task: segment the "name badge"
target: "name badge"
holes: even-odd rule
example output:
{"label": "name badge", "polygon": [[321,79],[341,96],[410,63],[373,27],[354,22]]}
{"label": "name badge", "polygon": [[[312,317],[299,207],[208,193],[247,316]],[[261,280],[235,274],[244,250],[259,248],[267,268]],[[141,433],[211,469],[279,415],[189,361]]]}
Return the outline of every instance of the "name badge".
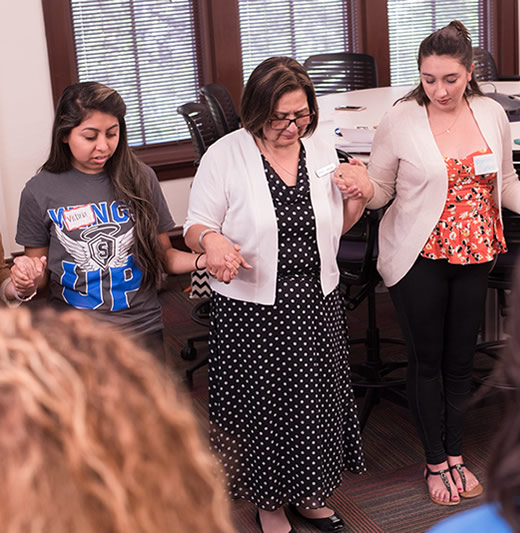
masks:
{"label": "name badge", "polygon": [[63,215],[66,228],[70,231],[74,230],[91,225],[95,222],[95,216],[91,205],[81,206],[69,209],[64,211]]}
{"label": "name badge", "polygon": [[492,152],[491,154],[485,154],[476,156],[473,158],[474,162],[475,175],[482,175],[491,173],[498,172],[498,167],[495,156]]}
{"label": "name badge", "polygon": [[336,163],[331,163],[326,166],[316,170],[316,175],[320,178],[324,177],[328,174],[335,171],[336,167]]}

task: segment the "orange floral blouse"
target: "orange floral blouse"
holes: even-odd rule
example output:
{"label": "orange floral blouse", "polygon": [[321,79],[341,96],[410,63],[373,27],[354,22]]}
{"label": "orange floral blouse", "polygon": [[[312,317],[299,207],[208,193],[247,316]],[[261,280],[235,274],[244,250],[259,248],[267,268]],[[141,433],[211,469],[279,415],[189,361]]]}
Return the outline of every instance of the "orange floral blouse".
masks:
{"label": "orange floral blouse", "polygon": [[488,149],[475,152],[461,159],[450,157],[444,157],[448,172],[448,193],[444,211],[421,252],[420,256],[431,259],[445,259],[454,264],[467,264],[488,262],[493,260],[496,253],[502,253],[507,251],[502,224],[492,194],[496,181],[496,173],[475,176],[473,157],[492,152]]}

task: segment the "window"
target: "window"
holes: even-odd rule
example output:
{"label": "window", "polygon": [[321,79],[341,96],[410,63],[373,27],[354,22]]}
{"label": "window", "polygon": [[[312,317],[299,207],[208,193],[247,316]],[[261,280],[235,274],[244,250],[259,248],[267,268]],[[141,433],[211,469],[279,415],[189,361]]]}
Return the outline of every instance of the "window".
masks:
{"label": "window", "polygon": [[182,117],[176,113],[176,108],[183,103],[198,99],[198,89],[200,85],[197,33],[195,29],[195,17],[192,0],[131,0],[124,2],[115,0],[76,0],[72,0],[71,4],[78,75],[79,81],[98,81],[118,90],[127,105],[127,122],[130,144],[135,146],[174,141],[189,138],[188,130]]}
{"label": "window", "polygon": [[[184,120],[176,112],[177,107],[185,102],[199,100],[198,89],[202,84],[199,70],[200,40],[194,7],[197,3],[190,0],[102,0],[71,0],[71,8],[78,76],[80,81],[97,80],[119,91],[128,106],[127,120],[130,144],[137,146],[190,139]],[[238,0],[242,50],[242,71],[245,82],[255,66],[267,57],[274,55],[289,55],[302,62],[310,55],[319,51],[358,50],[355,28],[355,0]],[[320,24],[315,24],[318,13],[320,17]]]}
{"label": "window", "polygon": [[[244,81],[259,62],[271,55],[289,54],[302,62],[311,54],[345,50],[370,54],[376,58],[380,85],[390,85],[390,63],[393,76],[397,76],[396,65],[408,57],[409,72],[416,76],[416,55],[419,41],[437,26],[458,17],[471,29],[475,43],[497,52],[495,57],[501,74],[515,74],[518,70],[517,30],[518,8],[516,0],[493,2],[489,0],[441,0],[426,2],[422,0],[55,0],[42,0],[47,39],[53,94],[55,102],[65,87],[79,79],[96,79],[113,86],[122,94],[129,108],[128,122],[131,142],[140,158],[155,169],[160,179],[192,176],[194,155],[188,132],[176,108],[187,101],[199,99],[198,88],[204,84],[214,82],[226,85],[238,105]],[[392,77],[392,83],[413,83],[413,77],[408,81]],[[464,13],[469,13],[480,21],[475,25]],[[501,31],[493,35],[492,19]],[[412,33],[417,41],[403,43]],[[389,53],[389,25],[391,30],[391,59]],[[498,13],[495,20],[486,10]],[[382,16],[388,8],[389,18]]]}
{"label": "window", "polygon": [[302,63],[311,55],[320,53],[349,51],[357,52],[359,48],[358,42],[356,4],[355,0],[290,0],[281,2],[277,0],[238,0],[239,6],[243,78],[245,83],[253,69],[266,58],[277,55],[290,56]]}
{"label": "window", "polygon": [[448,24],[453,20],[460,20],[468,29],[472,38],[473,46],[479,46],[487,49],[493,53],[492,40],[492,21],[490,0],[388,0],[388,16],[390,59],[391,85],[399,85],[416,84],[420,80],[417,65],[417,54],[421,41],[432,32]]}

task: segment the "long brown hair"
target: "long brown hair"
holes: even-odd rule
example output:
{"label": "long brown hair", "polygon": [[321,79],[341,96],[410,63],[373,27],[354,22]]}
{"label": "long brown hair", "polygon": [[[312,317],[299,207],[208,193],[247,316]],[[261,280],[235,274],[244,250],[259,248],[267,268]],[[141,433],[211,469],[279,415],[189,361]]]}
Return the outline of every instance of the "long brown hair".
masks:
{"label": "long brown hair", "polygon": [[[441,56],[442,55],[449,56],[459,61],[466,69],[469,73],[473,62],[473,55],[471,38],[468,30],[460,21],[454,20],[448,25],[434,32],[423,40],[419,48],[418,57],[418,68],[421,69],[422,62],[425,58],[435,55]],[[429,99],[425,92],[421,81],[417,87],[398,101],[415,99],[419,105],[423,106],[429,103]],[[465,96],[478,95],[483,96],[473,73],[472,77],[465,90]]]}
{"label": "long brown hair", "polygon": [[49,157],[41,168],[49,172],[60,173],[72,169],[72,155],[68,144],[62,141],[93,111],[98,111],[115,116],[119,124],[120,136],[117,149],[105,165],[105,172],[111,181],[116,199],[125,204],[131,210],[134,220],[134,242],[132,251],[143,276],[143,286],[159,285],[164,267],[165,254],[158,235],[158,216],[152,200],[152,193],[149,183],[149,178],[143,164],[139,162],[129,147],[126,123],[124,118],[126,113],[126,106],[120,95],[114,90],[98,82],[74,83],[65,89],[60,99],[56,110],[52,133],[52,139]]}
{"label": "long brown hair", "polygon": [[488,499],[493,502],[499,502],[503,516],[514,531],[520,532],[520,380],[520,331],[518,327],[520,319],[520,263],[516,265],[514,285],[511,297],[512,301],[512,311],[509,318],[512,330],[507,349],[502,354],[490,378],[490,382],[499,384],[503,403],[501,414],[501,423],[494,440],[493,447],[488,467]]}
{"label": "long brown hair", "polygon": [[95,324],[81,312],[71,310],[59,315],[49,310],[32,316],[26,308],[0,311],[0,530],[15,533],[34,531],[58,533],[232,533],[229,506],[219,469],[200,436],[194,416],[170,376],[153,356],[140,349],[121,334],[103,325]]}
{"label": "long brown hair", "polygon": [[255,68],[249,78],[243,93],[240,110],[241,124],[248,131],[259,138],[263,138],[263,128],[268,120],[272,118],[277,102],[286,93],[301,89],[306,93],[310,113],[314,114],[305,132],[305,136],[312,134],[316,129],[318,122],[318,107],[314,87],[304,67],[292,58],[280,56],[266,59]]}

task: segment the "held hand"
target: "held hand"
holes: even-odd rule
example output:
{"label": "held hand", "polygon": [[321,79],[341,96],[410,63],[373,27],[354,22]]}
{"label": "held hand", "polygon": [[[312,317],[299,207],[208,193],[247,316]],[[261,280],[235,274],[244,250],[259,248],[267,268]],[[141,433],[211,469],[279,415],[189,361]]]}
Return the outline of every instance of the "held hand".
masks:
{"label": "held hand", "polygon": [[367,202],[373,197],[374,191],[373,186],[368,177],[368,173],[366,167],[362,161],[352,158],[349,163],[341,163],[336,170],[334,180],[338,187],[342,193],[344,199],[359,200],[363,200]]}
{"label": "held hand", "polygon": [[11,269],[11,278],[14,286],[19,296],[23,298],[30,296],[36,291],[45,274],[47,262],[47,258],[43,255],[41,258],[35,257],[21,256],[15,258],[13,267]]}
{"label": "held hand", "polygon": [[227,283],[231,282],[238,273],[240,268],[251,269],[252,267],[245,260],[240,253],[240,246],[236,244],[232,245],[225,237],[219,234],[210,234],[205,238],[206,256],[206,268],[209,275],[222,282]]}

